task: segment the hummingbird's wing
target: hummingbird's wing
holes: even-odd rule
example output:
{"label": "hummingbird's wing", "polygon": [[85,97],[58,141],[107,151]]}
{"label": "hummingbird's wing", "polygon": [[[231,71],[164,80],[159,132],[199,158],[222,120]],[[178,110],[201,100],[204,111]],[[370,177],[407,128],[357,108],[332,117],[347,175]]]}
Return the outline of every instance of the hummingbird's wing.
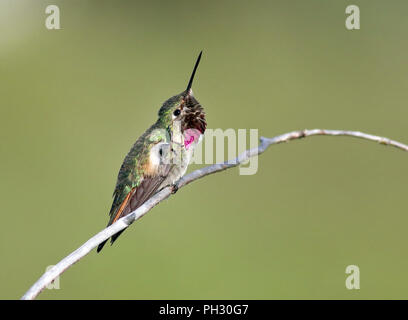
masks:
{"label": "hummingbird's wing", "polygon": [[[157,177],[148,178],[144,179],[138,187],[136,187],[130,192],[121,206],[122,210],[118,210],[114,217],[109,225],[115,222],[119,219],[127,215],[135,210],[139,207],[152,196],[154,195],[166,178],[165,176],[155,176]],[[124,229],[111,237],[111,245],[118,238],[125,229]]]}
{"label": "hummingbird's wing", "polygon": [[[158,165],[155,165],[153,169],[149,162],[154,158],[149,156],[151,152],[160,151],[154,148],[149,148],[147,156],[148,161],[138,166],[133,165],[134,170],[139,172],[132,172],[129,168],[128,161],[125,159],[124,163],[121,168],[118,178],[118,182],[114,194],[114,199],[111,210],[108,226],[135,210],[157,192],[159,188],[166,179],[173,165],[167,161]],[[111,243],[113,243],[125,229],[111,237]],[[131,183],[132,179],[127,178],[130,176],[137,176],[138,178],[136,183]],[[97,250],[98,252],[102,249],[106,242],[106,240],[99,245]],[[133,164],[135,164],[135,160],[133,158]],[[130,186],[137,184],[131,188]]]}

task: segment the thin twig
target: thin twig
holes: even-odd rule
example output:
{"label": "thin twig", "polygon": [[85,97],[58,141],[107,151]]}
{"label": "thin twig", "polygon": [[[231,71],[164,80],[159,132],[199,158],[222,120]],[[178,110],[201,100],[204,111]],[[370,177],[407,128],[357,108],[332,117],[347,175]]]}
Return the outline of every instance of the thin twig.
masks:
{"label": "thin twig", "polygon": [[[137,209],[100,232],[86,242],[84,244],[42,275],[38,281],[27,291],[21,299],[26,300],[32,300],[49,284],[66,270],[86,255],[103,241],[127,227],[135,221],[141,218],[155,206],[170,196],[173,190],[172,187],[166,187],[157,193]],[[231,168],[245,162],[250,158],[258,155],[262,153],[271,145],[311,136],[319,135],[336,136],[349,136],[374,141],[384,145],[389,145],[408,152],[408,145],[383,137],[368,134],[356,131],[312,129],[312,130],[303,130],[290,132],[271,138],[261,137],[259,147],[244,151],[235,159],[213,165],[196,170],[180,179],[176,186],[180,188],[196,180],[211,174]]]}

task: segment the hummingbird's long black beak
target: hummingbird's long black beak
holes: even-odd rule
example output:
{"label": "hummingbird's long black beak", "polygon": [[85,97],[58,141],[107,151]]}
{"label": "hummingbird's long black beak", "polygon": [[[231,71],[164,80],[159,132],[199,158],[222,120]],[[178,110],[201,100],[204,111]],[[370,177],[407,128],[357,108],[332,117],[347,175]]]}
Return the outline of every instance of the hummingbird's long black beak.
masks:
{"label": "hummingbird's long black beak", "polygon": [[201,51],[197,59],[191,76],[187,87],[186,92],[188,94],[190,93],[190,89],[191,89],[195,74],[197,69],[202,55],[202,51]]}

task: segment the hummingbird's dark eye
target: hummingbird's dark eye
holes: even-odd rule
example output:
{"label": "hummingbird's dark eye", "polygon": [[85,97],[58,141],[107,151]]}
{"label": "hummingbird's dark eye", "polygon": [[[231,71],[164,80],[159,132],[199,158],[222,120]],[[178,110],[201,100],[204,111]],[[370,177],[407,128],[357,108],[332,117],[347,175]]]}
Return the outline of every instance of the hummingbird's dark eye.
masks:
{"label": "hummingbird's dark eye", "polygon": [[180,109],[177,109],[173,112],[174,116],[179,116],[181,112]]}

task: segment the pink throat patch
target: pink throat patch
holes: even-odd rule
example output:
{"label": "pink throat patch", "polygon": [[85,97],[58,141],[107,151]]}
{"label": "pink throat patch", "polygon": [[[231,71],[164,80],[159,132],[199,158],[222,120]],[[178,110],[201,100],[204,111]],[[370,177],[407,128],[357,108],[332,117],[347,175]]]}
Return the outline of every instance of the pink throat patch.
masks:
{"label": "pink throat patch", "polygon": [[184,143],[186,150],[188,150],[190,146],[194,141],[198,141],[201,134],[199,130],[195,129],[188,129],[184,131]]}

